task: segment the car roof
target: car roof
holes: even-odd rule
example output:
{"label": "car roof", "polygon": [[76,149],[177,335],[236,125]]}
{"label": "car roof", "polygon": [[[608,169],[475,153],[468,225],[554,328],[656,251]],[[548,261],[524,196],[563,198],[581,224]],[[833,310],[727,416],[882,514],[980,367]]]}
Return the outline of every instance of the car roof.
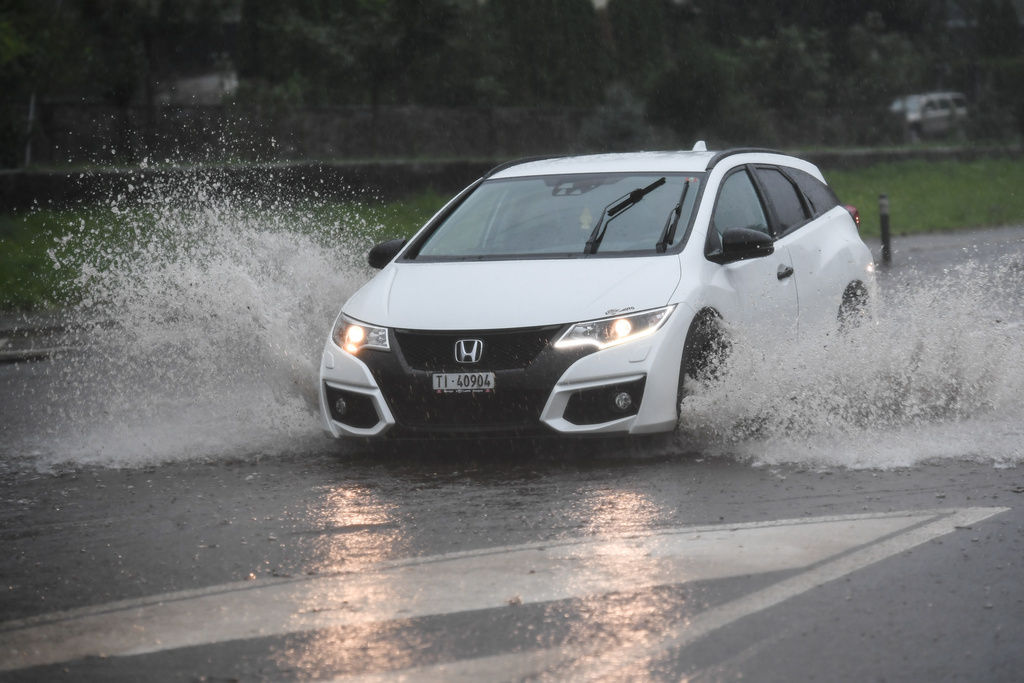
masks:
{"label": "car roof", "polygon": [[966,99],[965,94],[958,92],[949,91],[947,92],[930,92],[910,94],[896,98],[893,102],[926,100],[933,99],[944,99],[953,98]]}
{"label": "car roof", "polygon": [[508,163],[495,168],[485,177],[499,179],[552,175],[598,173],[698,173],[710,170],[723,158],[739,155],[750,155],[745,161],[754,163],[758,162],[779,163],[784,160],[797,167],[809,166],[808,162],[771,150],[740,148],[716,152],[701,149],[696,151],[669,151],[603,154],[549,158],[527,159]]}
{"label": "car roof", "polygon": [[529,176],[598,173],[658,172],[702,172],[706,170],[709,161],[714,156],[714,152],[640,152],[638,153],[618,153],[529,160],[500,167],[488,175],[492,178],[508,178]]}

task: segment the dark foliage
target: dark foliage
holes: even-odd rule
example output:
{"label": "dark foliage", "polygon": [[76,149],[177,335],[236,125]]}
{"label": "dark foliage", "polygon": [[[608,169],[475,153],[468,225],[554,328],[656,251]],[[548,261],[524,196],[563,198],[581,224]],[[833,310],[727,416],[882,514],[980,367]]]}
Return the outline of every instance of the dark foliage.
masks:
{"label": "dark foliage", "polygon": [[[844,115],[870,122],[896,96],[935,89],[964,91],[988,122],[1011,120],[1021,112],[1018,70],[1024,44],[1020,21],[1012,0],[847,0],[840,2],[805,0],[611,0],[601,10],[585,0],[0,0],[0,163],[17,164],[35,135],[32,104],[41,101],[69,100],[157,108],[159,86],[177,78],[216,71],[235,71],[240,84],[231,101],[240,108],[287,109],[336,105],[480,107],[505,106],[595,108],[614,129],[629,123],[613,112],[640,112],[635,130],[619,139],[649,139],[652,125],[685,138],[700,134],[732,141],[743,138],[786,139],[792,131],[806,131],[810,142],[827,143]],[[883,141],[866,123],[862,131],[841,138]]]}

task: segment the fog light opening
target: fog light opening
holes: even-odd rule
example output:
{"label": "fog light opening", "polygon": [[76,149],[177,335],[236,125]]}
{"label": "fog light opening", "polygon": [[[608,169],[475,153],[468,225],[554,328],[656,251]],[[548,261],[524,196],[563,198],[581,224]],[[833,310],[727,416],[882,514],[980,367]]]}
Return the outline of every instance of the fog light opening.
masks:
{"label": "fog light opening", "polygon": [[601,424],[616,421],[638,413],[643,399],[646,377],[638,380],[584,389],[574,392],[569,399],[563,412],[563,418],[571,424],[580,426]]}
{"label": "fog light opening", "polygon": [[348,404],[344,397],[340,397],[335,400],[334,405],[335,410],[336,414],[343,416],[347,414],[348,408]]}

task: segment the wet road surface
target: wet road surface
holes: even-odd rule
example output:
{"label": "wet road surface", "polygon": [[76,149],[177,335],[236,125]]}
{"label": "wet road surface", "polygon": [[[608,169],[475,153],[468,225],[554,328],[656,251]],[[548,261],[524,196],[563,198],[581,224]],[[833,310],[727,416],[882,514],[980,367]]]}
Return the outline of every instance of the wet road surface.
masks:
{"label": "wet road surface", "polygon": [[1014,680],[1024,661],[1024,518],[1018,510],[1024,486],[1019,470],[950,463],[897,472],[769,470],[695,455],[634,458],[563,456],[555,463],[527,454],[503,453],[496,460],[443,455],[381,463],[329,457],[165,466],[148,471],[87,470],[57,474],[9,474],[4,477],[3,627],[0,631],[0,679],[43,681],[66,671],[75,680],[231,680],[362,678],[366,680],[453,680],[753,678],[757,680],[971,679]]}
{"label": "wet road surface", "polygon": [[[117,467],[42,460],[13,446],[47,422],[47,411],[26,388],[46,386],[55,360],[0,365],[4,443],[0,471],[0,680],[250,681],[265,680],[889,680],[1020,680],[1024,665],[1024,476],[1016,460],[980,458],[965,447],[962,457],[927,458],[945,432],[922,432],[914,465],[859,469],[820,466],[817,453],[775,465],[756,460],[757,438],[711,453],[669,440],[634,442],[496,442],[419,446],[369,454],[322,443],[288,452],[256,444],[247,455]],[[954,237],[897,245],[896,258],[913,258],[937,278],[951,262],[979,254]],[[994,423],[1007,453],[1022,442],[1019,420]],[[885,454],[895,446],[883,440],[844,444],[845,448]],[[1007,234],[1020,243],[1020,230],[999,234],[983,248],[1004,255]]]}

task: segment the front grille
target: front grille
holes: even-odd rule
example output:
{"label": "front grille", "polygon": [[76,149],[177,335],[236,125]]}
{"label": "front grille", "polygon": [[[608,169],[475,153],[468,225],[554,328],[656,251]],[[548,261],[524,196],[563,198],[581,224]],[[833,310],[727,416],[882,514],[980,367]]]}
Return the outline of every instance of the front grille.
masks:
{"label": "front grille", "polygon": [[396,344],[409,367],[415,370],[436,372],[450,370],[465,370],[468,366],[457,362],[455,356],[456,343],[462,339],[479,339],[484,343],[481,359],[471,366],[488,371],[523,369],[530,365],[551,343],[562,326],[551,326],[510,331],[460,332],[435,332],[400,330],[395,331]]}
{"label": "front grille", "polygon": [[[551,326],[501,331],[436,332],[393,330],[392,353],[362,349],[359,356],[369,368],[397,423],[394,433],[437,434],[527,433],[547,430],[540,422],[540,416],[557,381],[574,362],[594,351],[594,347],[586,346],[557,349],[552,346],[563,326]],[[446,393],[433,390],[433,372],[492,371],[495,375],[495,389],[488,392]],[[455,361],[455,344],[460,339],[479,339],[485,344],[479,363],[462,365]]]}
{"label": "front grille", "polygon": [[547,399],[547,390],[507,390],[503,392],[499,390],[491,393],[438,394],[420,391],[400,390],[387,392],[387,401],[399,423],[407,427],[462,431],[473,431],[500,428],[512,428],[536,425]]}

